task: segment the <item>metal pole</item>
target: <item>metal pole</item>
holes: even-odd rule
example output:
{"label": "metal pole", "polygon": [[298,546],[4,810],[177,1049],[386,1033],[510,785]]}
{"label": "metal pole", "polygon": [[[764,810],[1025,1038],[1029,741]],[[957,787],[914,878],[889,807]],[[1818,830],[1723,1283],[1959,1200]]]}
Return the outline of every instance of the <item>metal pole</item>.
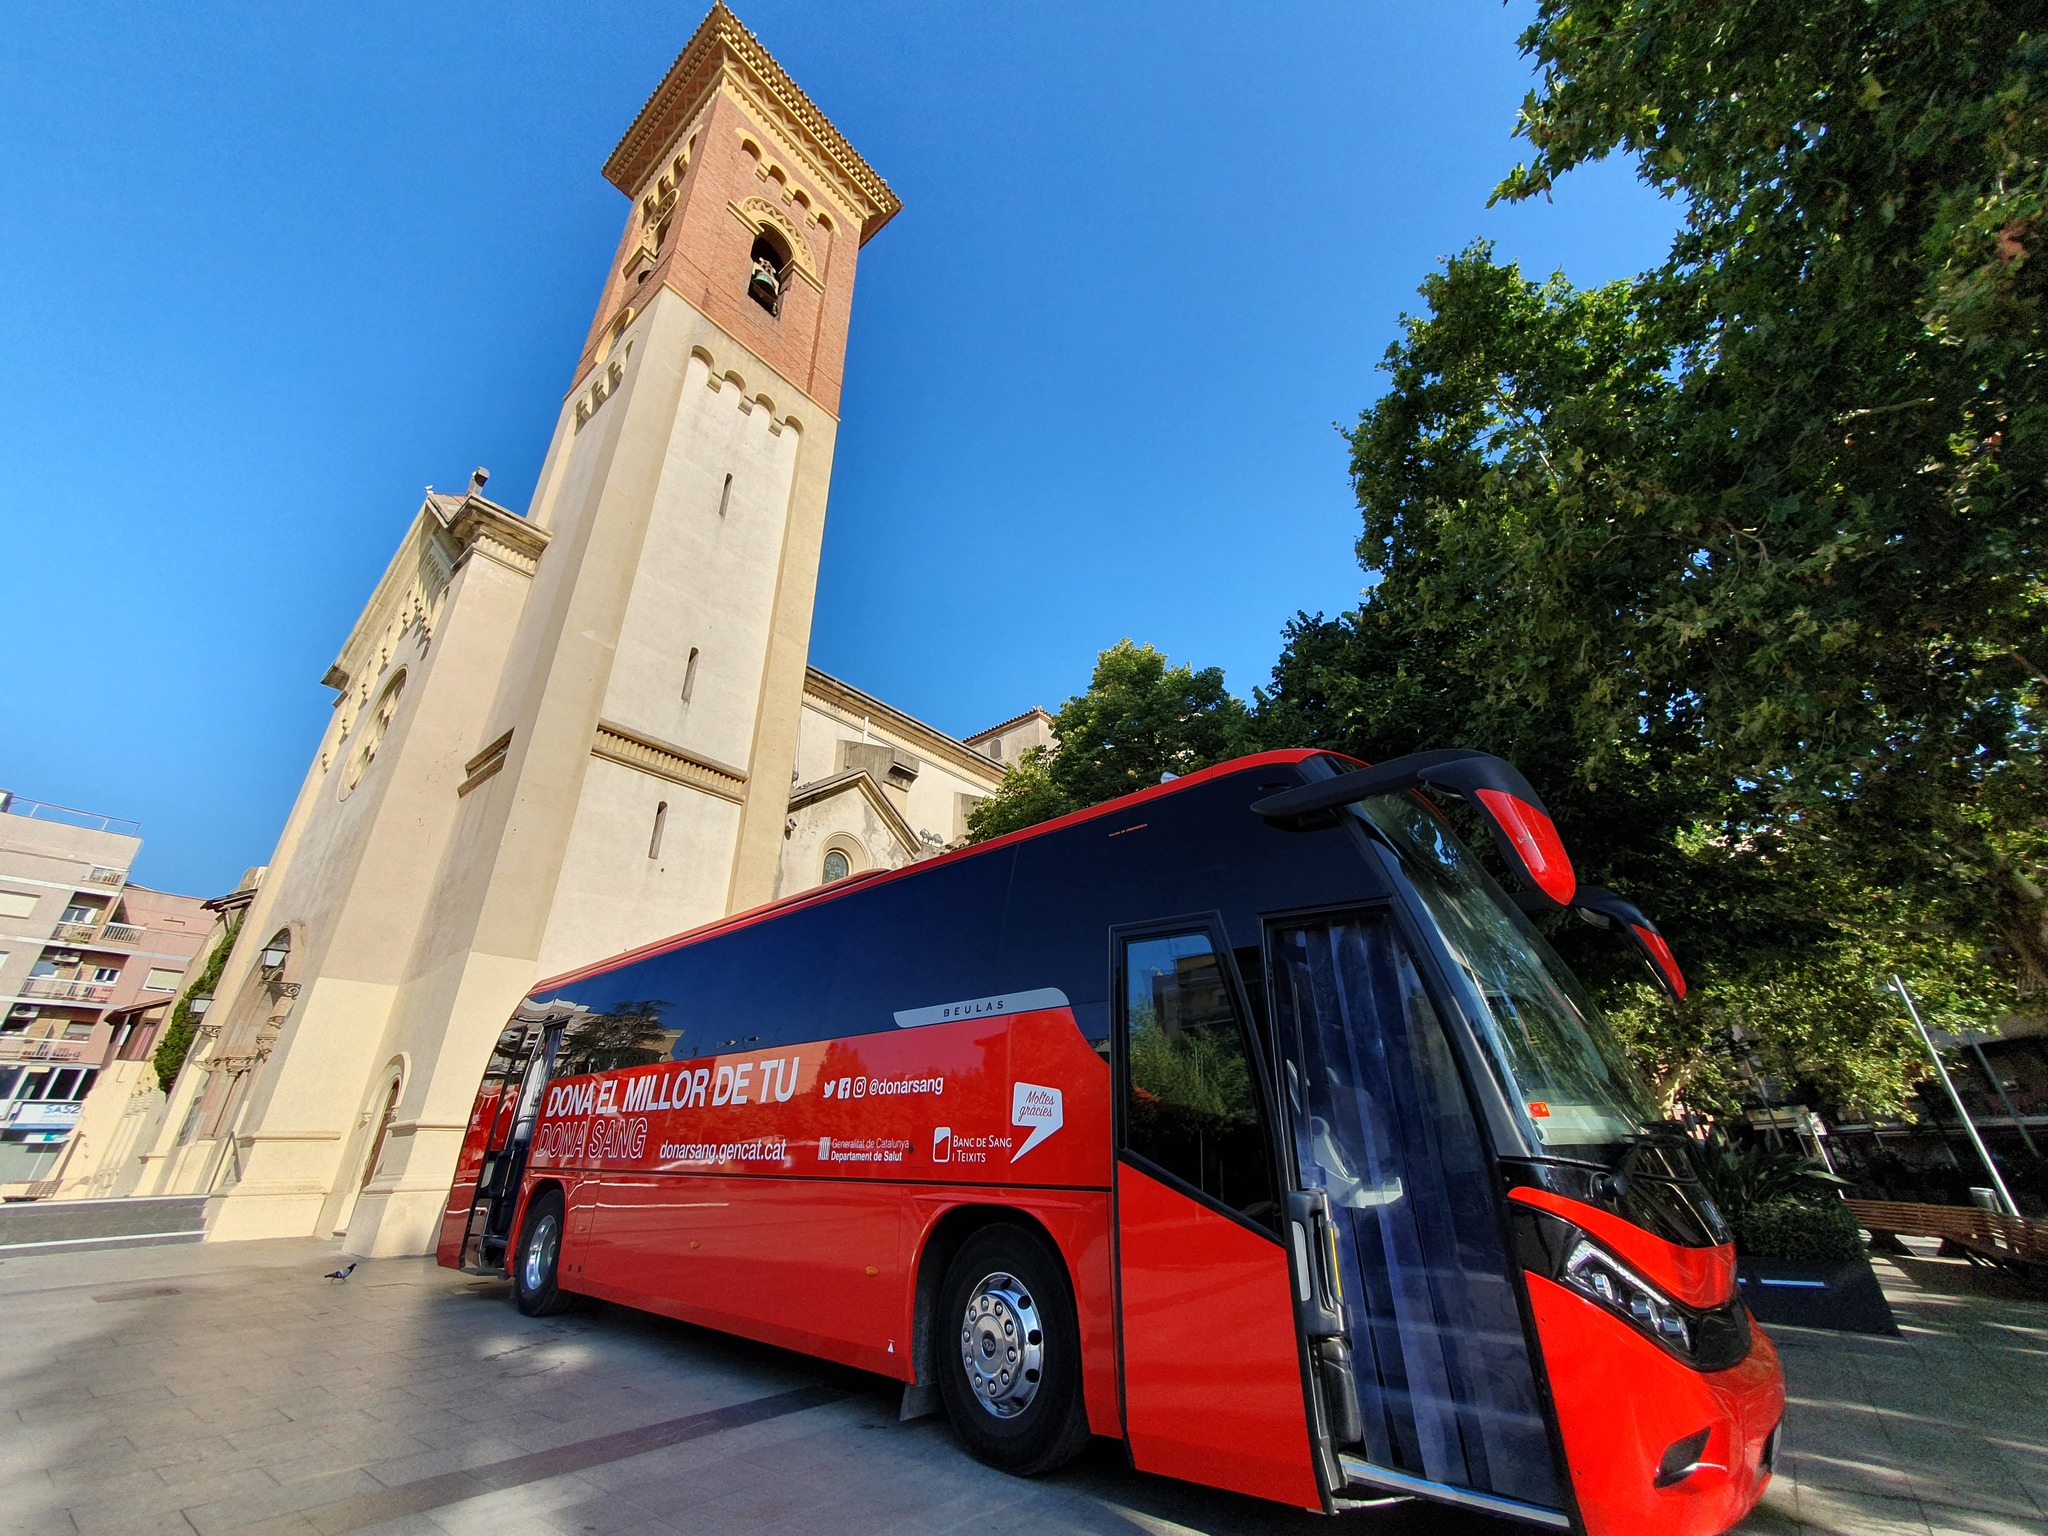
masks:
{"label": "metal pole", "polygon": [[1764,1106],[1767,1116],[1766,1127],[1773,1150],[1782,1150],[1782,1140],[1776,1121],[1776,1108],[1752,1059],[1745,1051],[1740,1060],[1743,1067]]}
{"label": "metal pole", "polygon": [[1891,978],[1891,986],[1900,997],[1932,1060],[1939,1078],[1963,1124],[1967,1134],[1990,1178],[2006,1214],[2017,1217],[2020,1213],[1993,1161],[1989,1152],[1956,1089],[1939,1055],[1934,1042],[1903,979],[1895,972]]}
{"label": "metal pole", "polygon": [[1996,1093],[2017,1130],[2030,1155],[2038,1158],[2040,1153],[2003,1084],[1984,1051],[1981,1042],[1973,1039],[1969,1045],[1981,1070]]}
{"label": "metal pole", "polygon": [[1820,1128],[1818,1116],[1809,1110],[1807,1114],[1808,1118],[1808,1127],[1813,1140],[1815,1149],[1825,1169],[1830,1175],[1834,1175],[1836,1171],[1826,1148],[1825,1139]]}

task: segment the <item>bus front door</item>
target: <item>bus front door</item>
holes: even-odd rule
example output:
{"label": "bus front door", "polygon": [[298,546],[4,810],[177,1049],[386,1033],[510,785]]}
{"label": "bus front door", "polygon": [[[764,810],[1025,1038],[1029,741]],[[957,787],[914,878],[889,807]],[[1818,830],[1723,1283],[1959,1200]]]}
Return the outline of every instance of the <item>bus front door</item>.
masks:
{"label": "bus front door", "polygon": [[1497,1203],[1497,1176],[1443,1024],[1390,909],[1375,907],[1271,923],[1267,936],[1277,1080],[1303,1208],[1318,1231],[1309,1243],[1336,1265],[1336,1305],[1357,1404],[1328,1417],[1344,1425],[1338,1463],[1354,1494],[1412,1492],[1564,1528],[1563,1495],[1538,1393]]}
{"label": "bus front door", "polygon": [[461,1238],[457,1267],[478,1272],[501,1273],[528,1153],[559,1029],[546,1030],[534,1027],[522,1029],[507,1029],[492,1057],[483,1092],[488,1096],[496,1079],[497,1095],[492,1105],[471,1201]]}
{"label": "bus front door", "polygon": [[1301,1360],[1270,1120],[1244,1024],[1243,1001],[1228,953],[1213,922],[1197,920],[1118,931],[1116,1239],[1122,1402],[1126,1437],[1137,1468],[1310,1508],[1323,1507],[1305,1411]]}

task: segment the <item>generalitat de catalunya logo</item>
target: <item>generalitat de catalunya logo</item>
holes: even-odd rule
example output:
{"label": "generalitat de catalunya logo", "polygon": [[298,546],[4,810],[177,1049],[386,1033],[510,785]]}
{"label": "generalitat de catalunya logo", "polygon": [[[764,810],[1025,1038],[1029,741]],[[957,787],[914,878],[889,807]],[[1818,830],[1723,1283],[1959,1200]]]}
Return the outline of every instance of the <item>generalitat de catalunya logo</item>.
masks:
{"label": "generalitat de catalunya logo", "polygon": [[1012,1155],[1013,1164],[1063,1126],[1063,1098],[1061,1088],[1018,1082],[1013,1087],[1012,1125],[1016,1127],[1028,1128],[1029,1134]]}

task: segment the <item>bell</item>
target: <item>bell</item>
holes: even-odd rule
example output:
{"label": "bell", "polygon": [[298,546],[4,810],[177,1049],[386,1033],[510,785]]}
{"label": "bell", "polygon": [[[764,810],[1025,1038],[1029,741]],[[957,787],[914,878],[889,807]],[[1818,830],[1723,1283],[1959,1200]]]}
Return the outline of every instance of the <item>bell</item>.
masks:
{"label": "bell", "polygon": [[756,260],[750,279],[750,292],[756,297],[772,301],[779,297],[780,287],[779,278],[772,265],[764,261]]}

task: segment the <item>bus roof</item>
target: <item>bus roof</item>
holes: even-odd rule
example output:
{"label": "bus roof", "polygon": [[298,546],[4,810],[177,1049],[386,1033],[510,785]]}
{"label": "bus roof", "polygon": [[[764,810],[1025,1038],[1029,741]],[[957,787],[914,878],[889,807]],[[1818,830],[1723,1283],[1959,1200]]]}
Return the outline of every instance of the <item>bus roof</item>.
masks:
{"label": "bus roof", "polygon": [[858,889],[911,876],[922,871],[1025,841],[1232,774],[1265,765],[1293,765],[1317,756],[1344,756],[1319,749],[1299,748],[1265,752],[1233,759],[1057,818],[894,869],[867,870],[826,885],[814,887],[540,981],[529,988],[529,996],[686,946],[713,936],[752,925],[782,913],[837,899]]}

